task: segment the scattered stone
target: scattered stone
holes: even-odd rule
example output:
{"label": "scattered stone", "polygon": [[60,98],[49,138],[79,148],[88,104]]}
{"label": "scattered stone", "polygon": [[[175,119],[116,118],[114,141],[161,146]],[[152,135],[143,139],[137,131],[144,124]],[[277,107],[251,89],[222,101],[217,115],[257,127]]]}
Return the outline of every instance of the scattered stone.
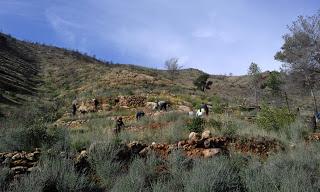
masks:
{"label": "scattered stone", "polygon": [[192,132],[189,134],[189,140],[194,141],[196,141],[200,139],[200,135],[198,133]]}
{"label": "scattered stone", "polygon": [[12,156],[12,160],[17,160],[22,158],[22,153],[18,153]]}
{"label": "scattered stone", "polygon": [[28,168],[29,167],[19,166],[15,166],[17,167],[12,167],[11,170],[16,174],[21,174],[26,172]]}

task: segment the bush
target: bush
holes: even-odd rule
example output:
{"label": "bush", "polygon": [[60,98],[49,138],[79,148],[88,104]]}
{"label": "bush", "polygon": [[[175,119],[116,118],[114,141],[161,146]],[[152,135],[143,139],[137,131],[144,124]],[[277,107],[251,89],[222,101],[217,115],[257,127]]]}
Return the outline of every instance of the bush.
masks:
{"label": "bush", "polygon": [[7,188],[9,184],[9,180],[10,182],[12,175],[13,177],[12,172],[9,167],[1,167],[0,170],[0,191],[6,191]]}
{"label": "bush", "polygon": [[88,181],[85,176],[75,171],[72,161],[68,159],[62,159],[58,157],[45,157],[41,159],[39,169],[32,172],[19,180],[15,180],[12,186],[11,191],[15,192],[16,191],[34,192],[53,191],[90,191],[94,185]]}
{"label": "bush", "polygon": [[258,114],[257,121],[258,126],[266,130],[270,130],[279,131],[279,130],[287,128],[295,119],[295,116],[291,113],[289,113],[288,109],[284,108],[268,107],[270,106],[263,105],[261,110]]}
{"label": "bush", "polygon": [[199,117],[196,117],[194,118],[190,121],[187,123],[187,128],[190,132],[194,132],[201,133],[204,129],[205,124],[205,120],[203,118]]}
{"label": "bush", "polygon": [[238,163],[231,161],[226,157],[221,156],[212,159],[200,160],[196,161],[193,169],[186,175],[184,179],[185,191],[188,192],[198,191],[205,192],[215,191],[219,192],[232,191],[244,191],[244,187],[239,173],[241,171],[238,167]]}
{"label": "bush", "polygon": [[89,161],[93,170],[96,175],[96,176],[100,178],[100,184],[107,189],[110,189],[114,184],[118,176],[119,176],[124,173],[121,170],[121,163],[114,161],[118,148],[114,144],[106,143],[100,142],[102,143],[95,143],[91,145],[89,153]]}
{"label": "bush", "polygon": [[247,188],[249,192],[259,191],[264,192],[277,192],[281,191],[285,192],[298,191],[320,191],[319,163],[319,156],[313,154],[319,149],[314,150],[306,149],[305,146],[299,146],[295,151],[284,154],[279,154],[269,159],[263,164],[257,161],[253,161],[250,163],[248,168],[245,172],[245,181]]}
{"label": "bush", "polygon": [[5,130],[5,132],[0,135],[0,149],[3,151],[24,150],[28,151],[35,148],[46,147],[58,147],[61,149],[67,149],[69,146],[69,136],[67,131],[63,128],[54,128],[50,129],[44,126],[43,124],[39,123],[39,125],[35,124],[29,127],[20,127],[20,126],[15,129],[9,129]]}
{"label": "bush", "polygon": [[221,130],[223,124],[221,123],[223,122],[214,119],[210,119],[208,123],[210,126],[219,131]]}
{"label": "bush", "polygon": [[223,104],[221,100],[218,96],[214,96],[210,98],[209,101],[211,101],[212,105],[212,111],[215,113],[222,114],[224,110],[225,104]]}
{"label": "bush", "polygon": [[114,186],[111,191],[119,192],[126,191],[130,192],[131,191],[135,192],[136,191],[150,191],[152,184],[157,181],[157,177],[156,168],[159,164],[160,162],[158,158],[157,159],[155,155],[152,155],[148,157],[146,161],[142,159],[138,158],[134,159],[134,160],[130,166],[128,174],[119,179]]}
{"label": "bush", "polygon": [[232,123],[228,123],[223,129],[221,129],[222,134],[225,136],[234,136],[236,133],[238,128],[236,124]]}

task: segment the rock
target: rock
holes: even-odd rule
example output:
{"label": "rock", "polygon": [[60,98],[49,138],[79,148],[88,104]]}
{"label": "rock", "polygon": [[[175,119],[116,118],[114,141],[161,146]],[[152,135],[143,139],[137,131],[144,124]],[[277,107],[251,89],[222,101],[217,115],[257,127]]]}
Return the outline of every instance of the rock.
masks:
{"label": "rock", "polygon": [[16,154],[12,153],[8,153],[4,156],[7,158],[11,158]]}
{"label": "rock", "polygon": [[206,132],[205,130],[202,134],[201,139],[205,140],[206,139],[210,138],[212,136],[210,131],[208,129]]}
{"label": "rock", "polygon": [[12,156],[12,160],[17,160],[22,158],[22,157],[21,153],[18,153]]}
{"label": "rock", "polygon": [[200,139],[200,135],[198,133],[192,132],[189,134],[189,140],[194,141],[196,141]]}
{"label": "rock", "polygon": [[28,167],[20,166],[15,166],[17,167],[12,167],[11,169],[15,174],[24,173],[27,171]]}
{"label": "rock", "polygon": [[[37,158],[35,157],[35,153],[28,153],[30,154],[26,154],[25,158],[30,161],[36,161]],[[38,156],[38,153],[37,154]]]}
{"label": "rock", "polygon": [[202,151],[202,155],[206,158],[209,158],[215,156],[220,153],[221,153],[221,149],[219,148],[212,148],[210,149],[206,149]]}
{"label": "rock", "polygon": [[30,166],[31,163],[27,160],[25,159],[17,159],[19,160],[12,161],[10,164],[11,167],[22,166],[26,167]]}
{"label": "rock", "polygon": [[150,150],[150,148],[148,147],[146,147],[140,151],[139,154],[141,157],[146,157],[148,154]]}
{"label": "rock", "polygon": [[181,148],[187,143],[185,141],[179,141],[177,145],[179,147],[177,148]]}

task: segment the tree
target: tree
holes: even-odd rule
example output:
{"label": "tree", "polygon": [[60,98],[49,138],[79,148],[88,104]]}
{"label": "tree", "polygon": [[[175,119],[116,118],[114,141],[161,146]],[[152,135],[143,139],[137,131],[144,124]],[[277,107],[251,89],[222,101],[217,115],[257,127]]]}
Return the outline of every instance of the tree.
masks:
{"label": "tree", "polygon": [[207,74],[202,74],[195,80],[193,81],[195,82],[193,82],[196,87],[200,90],[204,92],[206,89],[210,89],[210,87],[213,83],[212,81],[208,81],[208,78],[211,77]]}
{"label": "tree", "polygon": [[178,62],[179,59],[177,58],[171,58],[165,61],[165,67],[168,71],[170,76],[171,81],[173,81],[176,76],[181,68],[183,67],[179,65]]}
{"label": "tree", "polygon": [[283,82],[282,83],[281,76],[280,72],[274,71],[272,71],[267,78],[266,83],[265,81],[265,86],[269,87],[271,90],[273,94],[274,95],[275,95],[279,94],[281,90],[281,86]]}
{"label": "tree", "polygon": [[305,17],[300,15],[297,20],[289,27],[289,33],[283,36],[284,42],[283,46],[281,47],[281,51],[277,52],[274,59],[284,62],[284,67],[288,69],[290,73],[297,75],[303,80],[303,84],[308,87],[314,100],[314,107],[316,112],[318,111],[317,106],[317,102],[313,90],[319,81],[320,79],[320,10],[318,13],[312,16]]}
{"label": "tree", "polygon": [[257,64],[252,62],[249,67],[248,72],[249,78],[250,76],[250,82],[253,89],[254,90],[255,100],[256,106],[258,103],[258,89],[261,79],[261,70]]}

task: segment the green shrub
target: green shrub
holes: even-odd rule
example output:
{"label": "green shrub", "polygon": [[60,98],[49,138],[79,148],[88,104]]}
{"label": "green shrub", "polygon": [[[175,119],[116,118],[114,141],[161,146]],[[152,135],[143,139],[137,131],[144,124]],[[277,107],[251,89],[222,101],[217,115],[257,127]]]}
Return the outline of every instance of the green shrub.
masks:
{"label": "green shrub", "polygon": [[35,148],[45,147],[48,148],[53,147],[58,147],[61,149],[65,149],[69,147],[69,136],[67,131],[63,128],[46,128],[44,124],[38,123],[40,124],[35,124],[29,127],[17,127],[14,129],[8,129],[3,133],[0,134],[0,148],[2,151],[25,150],[31,150]]}
{"label": "green shrub", "polygon": [[217,130],[220,131],[222,127],[223,123],[220,121],[214,119],[210,119],[208,123],[209,126],[212,127]]}
{"label": "green shrub", "polygon": [[196,161],[193,169],[184,177],[184,181],[185,191],[188,192],[198,191],[205,192],[215,191],[219,192],[232,191],[244,191],[244,186],[241,178],[239,173],[240,171],[239,167],[237,167],[238,163],[231,161],[226,157],[221,156],[215,158],[198,160]]}
{"label": "green shrub", "polygon": [[1,167],[0,170],[0,191],[6,191],[7,188],[9,184],[9,182],[12,176],[12,172],[9,167]]}
{"label": "green shrub", "polygon": [[285,108],[269,107],[270,106],[263,105],[262,109],[261,110],[258,114],[257,121],[258,126],[266,130],[270,130],[279,131],[279,130],[287,128],[295,119],[295,116],[291,113]]}
{"label": "green shrub", "polygon": [[305,146],[298,146],[294,151],[287,153],[283,154],[279,154],[275,156],[268,159],[267,162],[263,163],[256,161],[250,162],[249,167],[245,171],[245,178],[244,178],[247,188],[249,192],[259,191],[264,192],[275,192],[310,191],[320,191],[319,162],[319,156],[314,154],[318,149],[314,150],[306,149]]}
{"label": "green shrub", "polygon": [[201,133],[203,131],[205,124],[205,120],[203,118],[199,117],[196,117],[194,118],[190,121],[187,123],[187,128],[190,132],[194,132]]}
{"label": "green shrub", "polygon": [[138,191],[150,191],[150,190],[153,185],[153,183],[157,181],[157,177],[158,175],[156,171],[156,167],[162,162],[155,155],[151,155],[146,160],[138,158],[134,159],[134,160],[130,166],[128,174],[119,179],[114,186],[111,191],[119,192],[126,191],[130,192],[131,191],[135,192]]}
{"label": "green shrub", "polygon": [[237,133],[237,129],[238,129],[237,125],[233,123],[228,123],[222,130],[221,128],[221,133],[225,136],[233,136]]}
{"label": "green shrub", "polygon": [[215,113],[222,114],[224,110],[225,105],[224,105],[221,100],[218,96],[214,96],[210,98],[209,99],[209,100],[212,104],[212,111]]}
{"label": "green shrub", "polygon": [[39,169],[32,171],[30,174],[23,177],[19,180],[15,180],[10,191],[19,191],[32,192],[55,191],[90,191],[93,187],[92,183],[88,181],[86,177],[81,174],[76,172],[73,164],[72,160],[66,159],[62,159],[58,157],[43,157],[39,165]]}
{"label": "green shrub", "polygon": [[107,142],[103,142],[99,143],[95,143],[91,145],[89,156],[89,161],[94,172],[97,177],[100,178],[100,184],[107,189],[109,189],[113,186],[117,179],[117,177],[123,174],[123,171],[121,170],[122,164],[116,161],[114,161],[116,154],[119,148],[115,145]]}

